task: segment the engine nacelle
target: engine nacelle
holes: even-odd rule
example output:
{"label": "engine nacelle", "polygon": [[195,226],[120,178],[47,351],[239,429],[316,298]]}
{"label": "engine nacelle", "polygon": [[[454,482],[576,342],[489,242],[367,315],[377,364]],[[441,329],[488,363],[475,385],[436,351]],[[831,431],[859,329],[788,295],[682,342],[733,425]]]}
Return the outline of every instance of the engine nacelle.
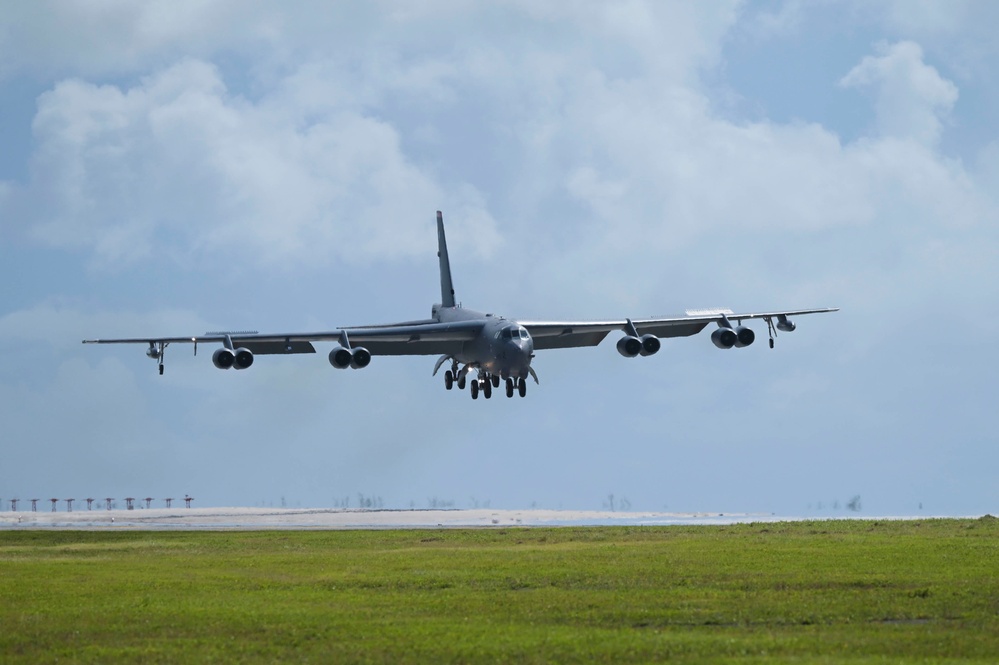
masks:
{"label": "engine nacelle", "polygon": [[733,347],[739,339],[734,329],[720,327],[711,334],[711,341],[717,348],[724,349],[729,349]]}
{"label": "engine nacelle", "polygon": [[779,315],[778,320],[776,324],[776,328],[781,331],[786,332],[792,332],[796,329],[796,325],[788,319],[786,315]]}
{"label": "engine nacelle", "polygon": [[253,364],[254,358],[253,354],[248,348],[238,348],[233,352],[234,358],[232,365],[233,368],[239,370],[245,369],[249,367]]}
{"label": "engine nacelle", "polygon": [[755,334],[753,330],[747,327],[740,326],[735,329],[736,337],[735,347],[740,348],[751,345],[755,340]]}
{"label": "engine nacelle", "polygon": [[235,360],[235,355],[232,350],[223,347],[213,352],[212,361],[216,368],[226,370],[233,367]]}
{"label": "engine nacelle", "polygon": [[659,351],[661,347],[661,341],[656,335],[648,334],[641,337],[640,340],[642,347],[640,354],[643,356],[653,355]]}
{"label": "engine nacelle", "polygon": [[622,356],[631,358],[640,354],[643,350],[643,340],[637,337],[628,335],[622,338],[617,343],[617,350]]}
{"label": "engine nacelle", "polygon": [[368,366],[371,360],[371,355],[369,351],[362,347],[357,347],[352,350],[350,367],[354,369],[359,369]]}
{"label": "engine nacelle", "polygon": [[352,360],[352,356],[351,351],[340,346],[336,346],[331,351],[329,355],[329,363],[335,368],[340,369],[344,369],[351,366]]}

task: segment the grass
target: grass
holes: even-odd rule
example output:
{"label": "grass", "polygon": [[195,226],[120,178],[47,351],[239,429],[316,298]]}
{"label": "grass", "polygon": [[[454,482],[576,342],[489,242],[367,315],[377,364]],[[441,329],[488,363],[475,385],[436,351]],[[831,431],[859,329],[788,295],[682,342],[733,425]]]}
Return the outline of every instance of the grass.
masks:
{"label": "grass", "polygon": [[896,663],[997,662],[999,650],[999,519],[974,520],[848,521],[685,527],[587,528],[289,532],[178,532],[0,531],[0,663],[85,662],[433,662],[739,662]]}

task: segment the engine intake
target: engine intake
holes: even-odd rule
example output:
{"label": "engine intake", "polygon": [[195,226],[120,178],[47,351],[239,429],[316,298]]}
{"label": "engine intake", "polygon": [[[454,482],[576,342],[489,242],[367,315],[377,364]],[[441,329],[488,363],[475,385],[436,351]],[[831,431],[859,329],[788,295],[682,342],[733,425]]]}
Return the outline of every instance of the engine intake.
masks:
{"label": "engine intake", "polygon": [[234,358],[232,366],[235,369],[240,370],[248,368],[254,363],[254,355],[248,348],[239,348],[234,351]]}
{"label": "engine intake", "polygon": [[637,337],[628,335],[622,338],[617,342],[617,350],[622,356],[631,358],[637,356],[642,351],[643,347],[641,339]]}
{"label": "engine intake", "polygon": [[353,348],[350,367],[354,369],[359,369],[368,366],[371,360],[371,355],[369,351],[362,347]]}
{"label": "engine intake", "polygon": [[648,334],[641,337],[640,340],[642,347],[640,352],[642,356],[648,356],[657,353],[661,347],[661,341],[656,335]]}
{"label": "engine intake", "polygon": [[711,340],[715,346],[721,349],[742,348],[751,345],[755,340],[755,334],[752,329],[744,326],[739,326],[736,328],[720,327],[711,334]]}
{"label": "engine intake", "polygon": [[333,348],[329,355],[329,362],[334,368],[343,369],[350,367],[352,360],[352,356],[351,351],[340,346],[338,346]]}
{"label": "engine intake", "polygon": [[235,355],[232,350],[225,348],[219,348],[213,354],[212,361],[216,368],[226,370],[232,368],[235,362]]}
{"label": "engine intake", "polygon": [[711,341],[717,348],[724,349],[729,349],[733,347],[738,340],[738,336],[734,330],[730,328],[722,328],[720,327],[711,334]]}
{"label": "engine intake", "polygon": [[345,369],[349,367],[355,369],[367,367],[371,360],[371,353],[366,349],[362,347],[357,347],[352,349],[348,349],[341,346],[337,346],[329,353],[329,361],[332,366],[338,369]]}
{"label": "engine intake", "polygon": [[741,326],[735,329],[736,337],[737,337],[735,345],[738,349],[744,347],[751,345],[755,340],[755,334],[753,330],[747,327]]}

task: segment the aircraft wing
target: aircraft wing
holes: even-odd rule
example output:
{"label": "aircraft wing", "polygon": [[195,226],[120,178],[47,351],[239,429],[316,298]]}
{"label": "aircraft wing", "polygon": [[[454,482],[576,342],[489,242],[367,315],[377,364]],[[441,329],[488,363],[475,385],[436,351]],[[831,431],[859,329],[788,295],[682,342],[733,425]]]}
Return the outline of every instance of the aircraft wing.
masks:
{"label": "aircraft wing", "polygon": [[230,343],[235,348],[248,348],[254,355],[316,353],[312,343],[325,341],[342,342],[344,334],[352,347],[363,346],[375,355],[426,355],[458,353],[464,342],[475,337],[483,325],[482,321],[464,321],[445,323],[428,320],[378,326],[340,328],[324,332],[294,333],[218,332],[186,337],[150,337],[82,340],[87,344],[148,344],[152,348],[173,343]]}
{"label": "aircraft wing", "polygon": [[[690,336],[698,333],[711,323],[720,322],[725,318],[735,323],[750,319],[778,319],[801,315],[839,311],[838,308],[820,308],[816,309],[790,310],[767,312],[737,313],[725,309],[692,311],[681,317],[656,317],[630,320],[639,335],[651,334],[661,338]],[[598,321],[517,321],[527,329],[534,341],[534,349],[572,348],[597,345],[612,331],[628,331],[629,319]]]}

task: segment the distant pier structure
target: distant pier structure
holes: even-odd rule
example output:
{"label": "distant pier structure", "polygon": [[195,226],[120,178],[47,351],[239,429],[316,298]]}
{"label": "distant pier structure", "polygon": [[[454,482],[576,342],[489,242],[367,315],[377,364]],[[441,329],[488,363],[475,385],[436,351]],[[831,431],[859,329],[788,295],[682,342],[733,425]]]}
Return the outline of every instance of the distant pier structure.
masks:
{"label": "distant pier structure", "polygon": [[[43,500],[36,498],[31,499],[9,498],[10,512],[17,512],[19,504],[23,501],[30,501],[32,512],[38,512],[38,502]],[[132,510],[136,508],[135,501],[144,502],[146,509],[150,509],[156,499],[152,497],[137,499],[133,497],[125,497],[127,510]],[[66,512],[73,512],[73,504],[78,499],[72,498],[61,499],[55,498],[50,498],[51,512],[58,512],[58,502],[62,501],[66,502]],[[107,496],[104,500],[106,510],[110,511],[114,509],[115,498]],[[93,510],[93,504],[102,500],[89,497],[80,501],[86,501],[88,511]],[[185,494],[184,499],[187,508],[191,508],[191,503],[195,498]],[[168,497],[164,499],[166,508],[171,508],[174,497]],[[0,498],[0,511],[3,511],[3,500]]]}

